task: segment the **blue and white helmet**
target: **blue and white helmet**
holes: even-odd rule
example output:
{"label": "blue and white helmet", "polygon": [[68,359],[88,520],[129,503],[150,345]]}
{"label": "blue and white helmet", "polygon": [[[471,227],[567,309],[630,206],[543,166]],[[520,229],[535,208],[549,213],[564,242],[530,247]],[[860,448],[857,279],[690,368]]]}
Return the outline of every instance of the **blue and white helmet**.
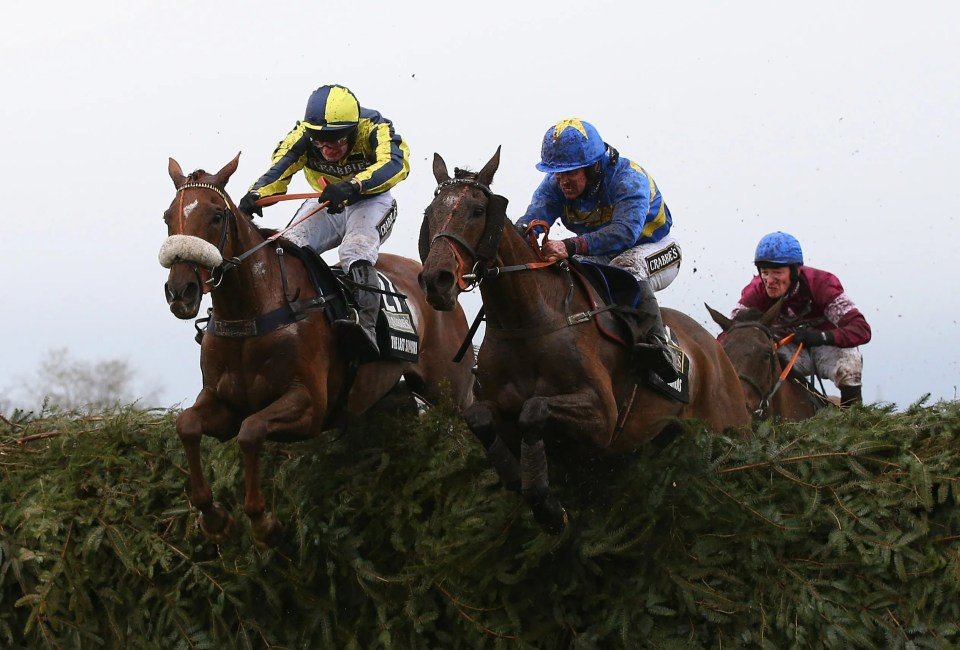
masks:
{"label": "blue and white helmet", "polygon": [[535,166],[539,171],[550,173],[563,172],[589,166],[603,158],[606,150],[606,145],[593,125],[578,118],[568,118],[558,122],[547,130],[542,142],[541,153],[541,161]]}
{"label": "blue and white helmet", "polygon": [[778,231],[764,236],[757,245],[754,262],[758,266],[787,266],[803,264],[803,255],[799,241],[793,236],[784,232]]}

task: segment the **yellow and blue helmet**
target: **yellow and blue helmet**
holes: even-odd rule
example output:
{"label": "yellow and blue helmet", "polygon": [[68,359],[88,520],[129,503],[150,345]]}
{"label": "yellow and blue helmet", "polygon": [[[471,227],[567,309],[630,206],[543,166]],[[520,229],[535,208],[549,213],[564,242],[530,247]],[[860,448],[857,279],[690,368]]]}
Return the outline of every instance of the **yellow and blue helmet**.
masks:
{"label": "yellow and blue helmet", "polygon": [[606,145],[593,125],[578,118],[568,118],[558,122],[547,130],[542,142],[541,153],[541,161],[535,166],[539,171],[551,173],[563,172],[589,166],[603,158],[606,150]]}
{"label": "yellow and blue helmet", "polygon": [[764,236],[757,245],[754,262],[758,267],[777,267],[803,264],[803,255],[799,241],[793,236],[784,232],[778,231]]}
{"label": "yellow and blue helmet", "polygon": [[360,108],[358,101],[354,95],[348,88],[338,85],[324,85],[313,92],[308,100],[303,122],[305,127],[316,135],[331,136],[347,132],[358,127]]}

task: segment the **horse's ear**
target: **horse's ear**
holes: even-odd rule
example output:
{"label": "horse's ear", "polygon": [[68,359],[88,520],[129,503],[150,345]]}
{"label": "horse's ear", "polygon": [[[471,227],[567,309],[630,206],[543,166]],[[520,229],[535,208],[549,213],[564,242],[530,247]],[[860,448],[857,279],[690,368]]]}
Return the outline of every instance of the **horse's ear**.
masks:
{"label": "horse's ear", "polygon": [[703,303],[714,321],[721,327],[723,331],[727,331],[732,326],[734,322],[733,320],[725,316],[711,307],[707,303]]}
{"label": "horse's ear", "polygon": [[239,162],[240,152],[215,175],[215,185],[221,188],[225,187],[229,179],[238,167]]}
{"label": "horse's ear", "polygon": [[759,322],[765,326],[770,327],[776,319],[780,316],[783,304],[783,297],[781,297],[764,313]]}
{"label": "horse's ear", "polygon": [[434,153],[433,172],[438,185],[450,179],[445,162],[439,154],[440,153]]}
{"label": "horse's ear", "polygon": [[499,146],[491,159],[483,167],[478,174],[478,181],[483,184],[488,186],[492,184],[494,175],[498,168],[500,160],[500,155],[501,147]]}
{"label": "horse's ear", "polygon": [[185,182],[186,178],[182,173],[182,169],[178,162],[171,157],[168,163],[168,172],[176,188],[179,189],[181,185]]}

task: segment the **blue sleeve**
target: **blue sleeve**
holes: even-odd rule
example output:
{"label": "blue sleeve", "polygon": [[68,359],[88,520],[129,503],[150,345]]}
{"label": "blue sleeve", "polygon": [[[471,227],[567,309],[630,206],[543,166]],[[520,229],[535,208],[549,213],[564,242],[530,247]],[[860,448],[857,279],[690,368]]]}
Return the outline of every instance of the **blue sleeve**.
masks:
{"label": "blue sleeve", "polygon": [[563,196],[552,174],[547,174],[532,196],[530,204],[524,214],[517,220],[516,225],[525,227],[533,220],[543,220],[552,226],[563,215]]}
{"label": "blue sleeve", "polygon": [[594,231],[582,235],[587,250],[591,255],[618,254],[633,247],[639,239],[645,224],[650,203],[650,186],[646,176],[629,170],[617,171],[604,180],[604,187],[600,190],[607,193],[606,202],[612,206],[612,217],[609,223]]}
{"label": "blue sleeve", "polygon": [[591,255],[618,254],[639,244],[658,241],[668,234],[672,226],[672,218],[660,193],[651,177],[637,164],[621,160],[624,165],[617,168],[604,179],[605,203],[613,207],[609,223],[598,229],[582,235],[585,250]]}

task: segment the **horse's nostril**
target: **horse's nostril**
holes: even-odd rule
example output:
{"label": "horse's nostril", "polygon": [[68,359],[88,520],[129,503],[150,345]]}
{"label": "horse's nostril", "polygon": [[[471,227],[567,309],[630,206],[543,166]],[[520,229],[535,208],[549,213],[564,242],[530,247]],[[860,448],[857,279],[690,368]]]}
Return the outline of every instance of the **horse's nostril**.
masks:
{"label": "horse's nostril", "polygon": [[437,274],[435,285],[438,289],[445,291],[450,289],[454,283],[454,275],[447,271],[442,271]]}

